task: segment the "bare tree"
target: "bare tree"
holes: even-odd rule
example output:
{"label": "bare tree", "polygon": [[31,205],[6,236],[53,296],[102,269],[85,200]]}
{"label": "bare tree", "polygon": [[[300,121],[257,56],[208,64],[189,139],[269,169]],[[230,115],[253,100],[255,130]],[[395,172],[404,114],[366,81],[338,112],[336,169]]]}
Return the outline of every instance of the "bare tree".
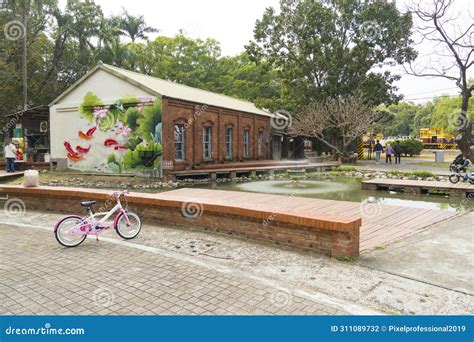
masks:
{"label": "bare tree", "polygon": [[408,8],[420,21],[417,32],[421,39],[420,43],[424,41],[434,42],[435,46],[434,56],[439,58],[435,60],[430,60],[429,65],[423,67],[410,65],[406,68],[407,74],[423,77],[441,77],[455,82],[460,91],[462,98],[462,104],[456,122],[459,133],[456,139],[460,150],[474,163],[474,152],[471,147],[472,141],[472,123],[469,119],[467,112],[471,96],[474,89],[474,84],[468,84],[468,70],[474,63],[474,16],[467,8],[464,15],[469,17],[469,22],[462,28],[458,20],[461,13],[450,13],[454,0],[438,0],[422,1],[418,0]]}
{"label": "bare tree", "polygon": [[332,149],[336,153],[336,158],[340,157],[344,161],[349,160],[350,158],[348,149],[354,142],[373,127],[378,120],[378,114],[374,111],[372,107],[364,103],[359,97],[353,96],[330,98],[320,102],[314,102],[306,106],[299,112],[294,115],[292,122],[288,130],[289,134],[296,136],[302,136],[310,138],[316,138]]}

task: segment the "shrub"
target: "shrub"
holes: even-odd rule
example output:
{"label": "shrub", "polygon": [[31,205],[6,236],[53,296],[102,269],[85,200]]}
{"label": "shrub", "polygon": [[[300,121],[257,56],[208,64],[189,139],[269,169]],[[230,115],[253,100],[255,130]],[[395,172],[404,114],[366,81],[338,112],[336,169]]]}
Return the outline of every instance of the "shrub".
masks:
{"label": "shrub", "polygon": [[412,174],[417,177],[426,178],[433,177],[433,173],[429,171],[413,171]]}
{"label": "shrub", "polygon": [[405,156],[409,155],[410,157],[415,155],[419,155],[423,149],[423,146],[421,142],[417,140],[413,139],[409,140],[405,140],[400,142],[400,146],[402,150],[402,152]]}
{"label": "shrub", "polygon": [[335,171],[342,172],[353,172],[357,171],[357,168],[350,166],[341,166],[337,168],[336,167]]}

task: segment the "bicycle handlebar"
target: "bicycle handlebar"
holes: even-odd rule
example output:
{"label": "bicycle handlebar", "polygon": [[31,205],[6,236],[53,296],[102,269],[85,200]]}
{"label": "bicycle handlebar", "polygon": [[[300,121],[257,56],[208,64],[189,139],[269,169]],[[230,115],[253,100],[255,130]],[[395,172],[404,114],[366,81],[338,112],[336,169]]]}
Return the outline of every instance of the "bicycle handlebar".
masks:
{"label": "bicycle handlebar", "polygon": [[118,198],[123,195],[125,196],[129,194],[129,190],[127,188],[126,190],[120,191],[116,191],[112,193],[112,196],[116,197],[117,198]]}

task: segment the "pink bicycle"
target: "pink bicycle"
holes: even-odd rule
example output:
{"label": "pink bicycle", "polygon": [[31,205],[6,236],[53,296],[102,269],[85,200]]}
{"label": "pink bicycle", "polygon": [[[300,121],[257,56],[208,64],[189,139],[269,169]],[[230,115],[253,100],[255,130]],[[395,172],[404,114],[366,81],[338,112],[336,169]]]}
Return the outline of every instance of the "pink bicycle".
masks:
{"label": "pink bicycle", "polygon": [[86,239],[87,235],[96,235],[97,239],[100,234],[113,227],[105,223],[113,214],[117,212],[113,224],[113,226],[120,237],[124,239],[133,239],[139,234],[142,224],[139,216],[132,212],[128,211],[128,200],[124,209],[119,199],[122,195],[126,198],[128,194],[128,190],[120,192],[114,192],[111,197],[116,200],[116,204],[109,212],[102,212],[94,213],[92,207],[97,201],[88,201],[80,203],[88,212],[88,217],[83,217],[76,215],[69,215],[59,220],[55,225],[54,230],[57,241],[62,245],[66,247],[74,247],[78,246]]}

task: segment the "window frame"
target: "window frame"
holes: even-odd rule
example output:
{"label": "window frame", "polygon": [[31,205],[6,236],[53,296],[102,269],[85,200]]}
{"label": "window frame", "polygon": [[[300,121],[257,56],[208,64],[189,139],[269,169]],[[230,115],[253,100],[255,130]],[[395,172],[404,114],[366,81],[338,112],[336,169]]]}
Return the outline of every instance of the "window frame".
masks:
{"label": "window frame", "polygon": [[[177,161],[184,161],[186,156],[185,155],[185,125],[183,124],[174,124],[174,159]],[[177,148],[177,144],[181,144],[181,148],[178,150]],[[181,137],[180,141],[179,139],[178,141],[177,136]],[[176,155],[179,154],[176,152],[180,151],[180,156]],[[176,133],[179,132],[178,134]]]}
{"label": "window frame", "polygon": [[260,158],[262,158],[264,154],[263,150],[265,138],[264,134],[264,130],[262,129],[260,129],[258,133],[258,145],[257,150],[259,159]]}
{"label": "window frame", "polygon": [[[212,160],[212,126],[204,126],[203,129],[203,158],[206,160]],[[208,139],[208,141],[206,141],[206,136]],[[206,143],[208,146],[208,148],[206,148]],[[207,151],[208,155],[205,155]],[[206,132],[209,130],[209,133]]]}
{"label": "window frame", "polygon": [[250,129],[248,128],[244,128],[243,135],[243,158],[250,158]]}
{"label": "window frame", "polygon": [[225,134],[225,158],[228,159],[232,159],[233,157],[233,127],[226,127]]}

